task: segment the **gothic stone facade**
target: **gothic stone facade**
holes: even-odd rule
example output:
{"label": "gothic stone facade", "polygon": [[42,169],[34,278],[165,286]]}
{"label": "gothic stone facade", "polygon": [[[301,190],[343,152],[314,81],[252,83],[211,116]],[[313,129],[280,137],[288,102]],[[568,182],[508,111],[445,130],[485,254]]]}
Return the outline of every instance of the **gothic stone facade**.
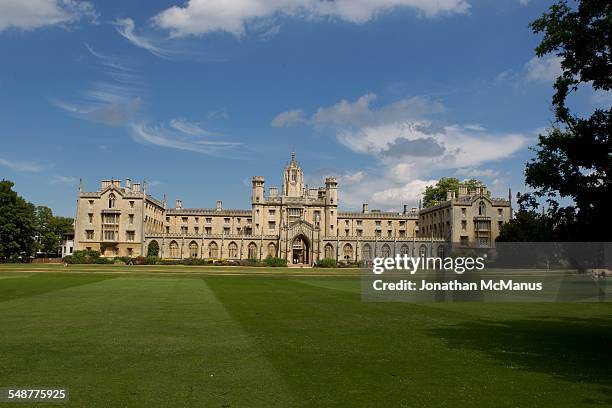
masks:
{"label": "gothic stone facade", "polygon": [[283,171],[282,188],[270,187],[266,193],[264,177],[257,176],[252,179],[251,209],[225,209],[218,200],[215,208],[183,208],[179,199],[174,208],[168,208],[165,199],[160,201],[147,194],[146,183],[132,183],[128,178],[123,184],[117,180],[102,180],[100,191],[86,192],[80,187],[78,196],[75,235],[75,249],[98,249],[103,256],[146,256],[148,245],[157,240],[162,258],[255,259],[261,260],[269,256],[281,257],[292,264],[313,264],[326,257],[340,261],[367,261],[377,256],[387,256],[397,253],[414,255],[442,255],[451,244],[491,246],[498,233],[500,223],[509,221],[511,213],[509,200],[491,199],[484,187],[476,191],[468,191],[462,186],[458,196],[450,195],[447,200],[424,210],[404,206],[404,212],[384,212],[370,209],[365,203],[361,212],[339,211],[338,183],[334,177],[326,178],[324,187],[306,188],[302,169],[293,155]]}

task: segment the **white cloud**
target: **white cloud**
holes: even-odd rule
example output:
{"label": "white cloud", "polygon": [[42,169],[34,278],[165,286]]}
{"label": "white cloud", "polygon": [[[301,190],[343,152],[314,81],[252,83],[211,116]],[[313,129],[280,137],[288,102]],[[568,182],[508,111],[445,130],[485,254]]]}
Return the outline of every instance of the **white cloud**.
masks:
{"label": "white cloud", "polygon": [[[154,17],[154,21],[159,27],[170,30],[172,36],[201,35],[222,30],[238,37],[245,35],[248,26],[262,20],[269,20],[280,15],[306,19],[325,18],[333,18],[355,23],[364,23],[373,19],[379,14],[401,7],[412,8],[427,17],[433,17],[442,13],[466,13],[470,8],[466,0],[339,0],[332,1],[310,0],[189,0],[185,6],[173,6],[163,11]],[[274,24],[267,21],[274,31],[278,30]]]}
{"label": "white cloud", "polygon": [[179,118],[170,120],[170,127],[181,132],[194,136],[214,136],[219,134],[206,130],[199,126],[198,124],[190,122],[182,118]]}
{"label": "white cloud", "polygon": [[73,23],[84,18],[88,18],[95,22],[97,16],[93,4],[87,1],[67,0],[2,0],[0,3],[0,31],[10,28],[14,28],[26,30],[30,30],[46,26]]}
{"label": "white cloud", "polygon": [[272,120],[272,126],[278,127],[299,124],[307,124],[319,127],[331,126],[348,127],[358,127],[367,124],[387,123],[393,121],[419,117],[425,114],[438,113],[444,110],[442,104],[420,97],[405,98],[377,109],[372,109],[371,104],[376,101],[377,97],[374,93],[366,93],[353,102],[347,100],[343,100],[331,106],[318,108],[316,112],[308,119],[303,109],[295,109],[281,113]]}
{"label": "white cloud", "polygon": [[478,169],[482,165],[507,158],[527,145],[528,137],[523,134],[491,131],[478,124],[449,124],[443,121],[430,118],[446,111],[441,103],[421,98],[406,98],[386,105],[375,107],[376,94],[368,93],[352,101],[343,100],[328,107],[319,107],[310,117],[300,108],[279,115],[272,121],[273,125],[305,124],[313,127],[319,131],[332,133],[338,142],[354,152],[372,157],[379,165],[370,172],[360,174],[359,183],[351,183],[346,179],[343,200],[351,206],[358,207],[359,202],[370,202],[388,209],[401,204],[417,204],[425,187],[435,182],[431,177],[456,173],[468,176],[496,177],[496,171]]}
{"label": "white cloud", "polygon": [[174,149],[190,151],[212,155],[216,155],[226,150],[238,147],[241,143],[224,141],[215,141],[202,138],[198,135],[194,135],[173,129],[168,129],[162,125],[150,126],[140,123],[133,123],[128,126],[132,133],[134,140],[141,144],[152,145]]}
{"label": "white cloud", "polygon": [[122,19],[118,19],[113,22],[116,28],[117,32],[135,46],[142,48],[161,58],[168,58],[170,54],[169,50],[163,48],[155,44],[153,40],[140,35],[140,36],[135,33],[135,22],[130,18],[124,18]]}
{"label": "white cloud", "polygon": [[296,109],[284,112],[276,116],[271,122],[272,126],[277,127],[281,127],[288,126],[299,123],[308,123],[308,121],[305,117],[305,112],[301,109]]}
{"label": "white cloud", "polygon": [[491,169],[487,169],[465,168],[459,168],[455,173],[456,175],[464,177],[475,178],[485,177],[492,178],[496,177],[500,174],[498,171]]}
{"label": "white cloud", "polygon": [[53,184],[64,184],[69,185],[73,184],[73,185],[77,183],[77,179],[75,177],[67,176],[57,175],[52,177],[51,182]]}
{"label": "white cloud", "polygon": [[390,188],[375,192],[372,196],[372,203],[376,205],[388,206],[400,203],[413,203],[418,202],[421,198],[426,186],[435,184],[438,181],[434,179],[428,180],[422,180],[416,179],[398,187]]}
{"label": "white cloud", "polygon": [[25,161],[18,161],[0,158],[0,165],[5,167],[16,172],[38,172],[43,170],[44,166],[38,163],[31,162]]}
{"label": "white cloud", "polygon": [[526,69],[526,77],[528,81],[552,82],[562,73],[561,64],[561,57],[548,55],[542,58],[534,57],[526,63],[525,67]]}

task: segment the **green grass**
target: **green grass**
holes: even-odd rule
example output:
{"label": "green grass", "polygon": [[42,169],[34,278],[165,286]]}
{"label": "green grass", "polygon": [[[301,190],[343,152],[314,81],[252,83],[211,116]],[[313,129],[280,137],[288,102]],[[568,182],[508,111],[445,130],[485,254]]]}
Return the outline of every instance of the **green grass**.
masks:
{"label": "green grass", "polygon": [[[292,271],[267,269],[268,276],[222,276],[217,268],[92,266],[68,268],[29,265],[25,266],[0,266],[0,386],[68,386],[72,407],[169,406],[242,407],[348,406],[379,407],[549,407],[612,406],[612,305],[605,303],[458,303],[450,304],[362,303],[358,276],[306,276],[329,270]],[[234,269],[230,271],[263,272],[262,268]]]}

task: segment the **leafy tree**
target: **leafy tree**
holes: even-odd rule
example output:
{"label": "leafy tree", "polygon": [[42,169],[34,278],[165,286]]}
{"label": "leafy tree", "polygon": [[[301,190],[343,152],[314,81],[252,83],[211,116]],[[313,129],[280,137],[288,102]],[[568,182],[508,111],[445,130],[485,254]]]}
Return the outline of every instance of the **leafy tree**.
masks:
{"label": "leafy tree", "polygon": [[423,195],[423,206],[426,208],[434,205],[436,201],[445,201],[447,196],[447,191],[454,191],[457,195],[458,193],[459,184],[466,184],[469,190],[472,190],[484,184],[480,181],[475,179],[471,179],[461,182],[456,178],[452,177],[443,177],[434,186],[427,186]]}
{"label": "leafy tree", "polygon": [[[555,124],[545,133],[540,135],[533,159],[527,164],[525,172],[526,184],[536,190],[530,194],[533,211],[537,208],[539,199],[549,203],[547,214],[551,218],[549,225],[554,228],[557,239],[579,241],[607,240],[610,232],[603,225],[612,225],[611,215],[609,209],[612,196],[611,178],[612,156],[612,107],[595,109],[590,117],[582,118],[572,113],[567,105],[567,97],[581,87],[590,86],[596,91],[609,92],[612,86],[611,36],[612,32],[612,3],[598,0],[581,0],[574,9],[564,0],[558,0],[549,10],[530,24],[535,34],[543,34],[542,41],[535,50],[539,57],[553,53],[560,57],[562,72],[555,82],[552,103],[555,114]],[[571,204],[565,205],[560,204],[563,198],[571,200]]]}
{"label": "leafy tree", "polygon": [[524,209],[520,209],[515,214],[514,218],[508,222],[502,225],[499,235],[496,239],[497,242],[550,242],[556,240],[552,233],[551,218],[534,210]]}
{"label": "leafy tree", "polygon": [[35,246],[37,251],[49,253],[57,253],[61,243],[61,238],[63,234],[73,230],[73,218],[59,217],[54,216],[51,209],[45,206],[37,206],[35,212],[35,218],[36,234],[37,240]]}
{"label": "leafy tree", "polygon": [[154,240],[149,243],[147,251],[147,256],[150,257],[157,257],[159,254],[159,246],[158,242]]}
{"label": "leafy tree", "polygon": [[0,260],[5,260],[19,256],[29,256],[32,252],[34,241],[35,230],[34,219],[34,206],[25,200],[12,190],[14,183],[3,179],[0,183]]}

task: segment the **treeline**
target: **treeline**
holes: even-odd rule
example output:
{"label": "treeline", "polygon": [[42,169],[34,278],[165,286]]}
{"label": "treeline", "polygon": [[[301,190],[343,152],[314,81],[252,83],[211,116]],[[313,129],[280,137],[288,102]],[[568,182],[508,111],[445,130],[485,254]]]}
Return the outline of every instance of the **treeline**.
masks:
{"label": "treeline", "polygon": [[3,179],[0,183],[0,262],[10,261],[14,262],[23,261],[32,257],[37,253],[42,253],[59,256],[62,234],[72,231],[73,227],[73,218],[54,216],[52,210],[45,206],[36,206],[17,194],[13,189],[14,183]]}

